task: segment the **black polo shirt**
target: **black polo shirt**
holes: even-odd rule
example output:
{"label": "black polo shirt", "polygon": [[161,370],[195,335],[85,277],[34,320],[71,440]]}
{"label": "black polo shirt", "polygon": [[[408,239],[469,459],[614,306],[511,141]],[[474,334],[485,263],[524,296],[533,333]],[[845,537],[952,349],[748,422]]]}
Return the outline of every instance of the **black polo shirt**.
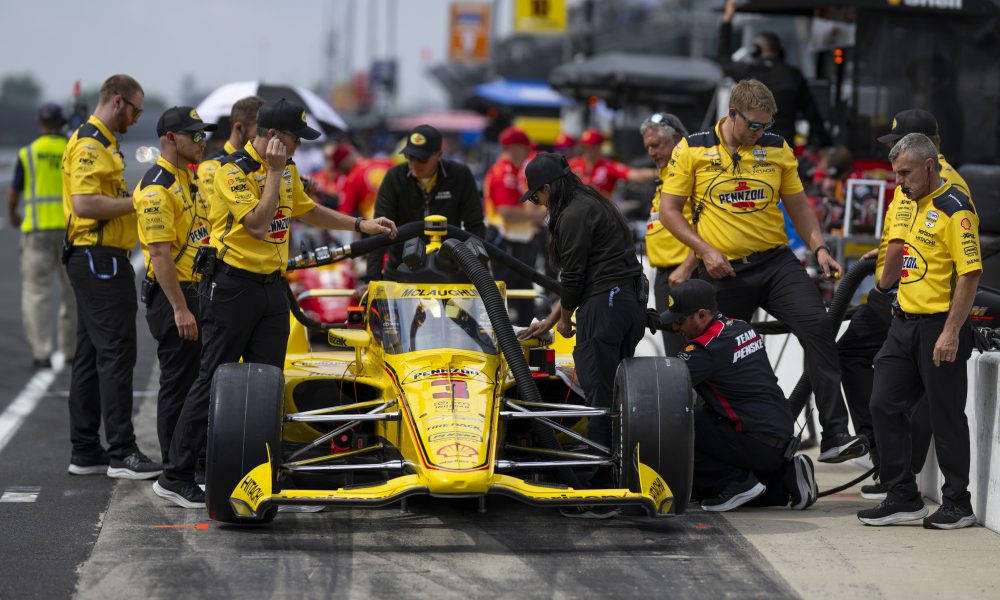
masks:
{"label": "black polo shirt", "polygon": [[[383,216],[392,220],[399,226],[416,221],[421,221],[428,215],[443,215],[449,224],[458,227],[482,238],[486,235],[482,202],[472,173],[466,165],[453,161],[441,159],[434,186],[428,193],[422,190],[417,179],[413,177],[406,162],[389,169],[378,191],[374,212],[375,218]],[[373,251],[367,255],[366,281],[381,279],[385,251]],[[393,270],[400,264],[403,244],[397,243],[390,247],[386,269]]]}
{"label": "black polo shirt", "polygon": [[750,325],[743,321],[729,318],[719,314],[699,337],[688,341],[678,356],[686,362],[691,376],[692,384],[711,409],[722,418],[731,422],[737,431],[761,433],[781,438],[792,437],[793,421],[789,405],[780,388],[767,356],[763,340]]}

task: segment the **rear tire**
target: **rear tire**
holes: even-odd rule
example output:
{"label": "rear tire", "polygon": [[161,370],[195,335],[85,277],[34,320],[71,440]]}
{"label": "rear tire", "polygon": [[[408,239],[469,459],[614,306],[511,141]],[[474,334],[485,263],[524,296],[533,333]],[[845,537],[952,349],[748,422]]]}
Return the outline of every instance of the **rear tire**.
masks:
{"label": "rear tire", "polygon": [[[692,487],[694,448],[694,393],[687,368],[681,359],[670,357],[643,357],[624,359],[617,368],[614,391],[614,412],[620,415],[617,426],[613,427],[612,451],[616,459],[616,472],[620,486],[635,492],[641,491],[636,459],[655,470],[666,482],[674,496],[670,513],[683,514],[689,501]],[[637,444],[640,456],[633,456]]]}
{"label": "rear tire", "polygon": [[[210,518],[225,523],[251,524],[271,522],[277,512],[277,507],[272,507],[256,519],[238,518],[229,501],[230,494],[246,473],[268,460],[268,446],[270,447],[272,463],[277,464],[281,459],[281,425],[284,382],[282,371],[276,367],[263,364],[231,363],[219,365],[213,377],[207,439],[206,502]],[[272,490],[276,485],[277,469],[273,469]]]}

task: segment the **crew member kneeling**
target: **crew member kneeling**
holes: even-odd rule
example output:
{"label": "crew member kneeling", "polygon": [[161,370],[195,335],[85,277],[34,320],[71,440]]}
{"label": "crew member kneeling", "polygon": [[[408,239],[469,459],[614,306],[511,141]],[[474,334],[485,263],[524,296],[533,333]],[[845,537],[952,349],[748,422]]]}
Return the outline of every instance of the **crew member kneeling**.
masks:
{"label": "crew member kneeling", "polygon": [[801,510],[810,507],[818,498],[811,459],[804,455],[796,455],[790,462],[786,456],[793,430],[793,418],[767,357],[763,340],[745,321],[728,318],[718,312],[715,289],[709,282],[695,279],[682,282],[670,291],[667,310],[661,314],[661,325],[682,335],[687,342],[678,356],[687,363],[693,385],[702,400],[695,409],[695,448],[693,494],[704,510],[718,512],[731,510],[756,499],[756,506],[783,506],[791,503],[791,508]]}

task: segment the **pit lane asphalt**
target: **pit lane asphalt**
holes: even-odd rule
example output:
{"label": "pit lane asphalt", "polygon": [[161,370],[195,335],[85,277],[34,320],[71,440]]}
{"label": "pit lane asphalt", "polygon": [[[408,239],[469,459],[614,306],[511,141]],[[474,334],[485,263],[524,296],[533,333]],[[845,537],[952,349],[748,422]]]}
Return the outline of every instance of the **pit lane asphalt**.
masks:
{"label": "pit lane asphalt", "polygon": [[[696,510],[682,517],[656,520],[626,517],[605,521],[566,520],[553,510],[534,509],[506,499],[489,499],[485,515],[477,512],[475,502],[422,498],[411,500],[408,513],[396,507],[370,510],[338,510],[313,514],[282,513],[267,527],[236,528],[209,521],[205,512],[180,509],[154,496],[150,482],[118,481],[102,476],[75,477],[65,473],[69,454],[67,398],[69,368],[59,374],[40,403],[0,454],[0,493],[11,488],[39,488],[36,502],[0,503],[0,598],[67,598],[290,597],[508,597],[529,598],[666,596],[680,598],[795,597],[795,593],[755,548],[722,517]],[[0,411],[5,410],[32,375],[21,328],[16,233],[0,229],[0,250],[8,259],[0,262],[0,365]],[[141,447],[152,456],[159,454],[155,439],[155,356],[141,308],[137,323],[140,345],[134,379],[137,392],[135,424]]]}

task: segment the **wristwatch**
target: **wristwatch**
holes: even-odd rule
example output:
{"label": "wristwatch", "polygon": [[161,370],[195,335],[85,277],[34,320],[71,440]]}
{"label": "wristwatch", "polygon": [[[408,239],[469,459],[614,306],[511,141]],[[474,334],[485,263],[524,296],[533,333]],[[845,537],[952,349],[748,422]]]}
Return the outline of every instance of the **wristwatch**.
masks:
{"label": "wristwatch", "polygon": [[358,216],[355,221],[354,227],[356,232],[361,232],[361,224],[364,219],[360,216]]}
{"label": "wristwatch", "polygon": [[823,244],[814,249],[813,252],[815,258],[818,262],[818,254],[820,250],[826,250],[828,254],[833,255],[831,250],[829,246]]}

